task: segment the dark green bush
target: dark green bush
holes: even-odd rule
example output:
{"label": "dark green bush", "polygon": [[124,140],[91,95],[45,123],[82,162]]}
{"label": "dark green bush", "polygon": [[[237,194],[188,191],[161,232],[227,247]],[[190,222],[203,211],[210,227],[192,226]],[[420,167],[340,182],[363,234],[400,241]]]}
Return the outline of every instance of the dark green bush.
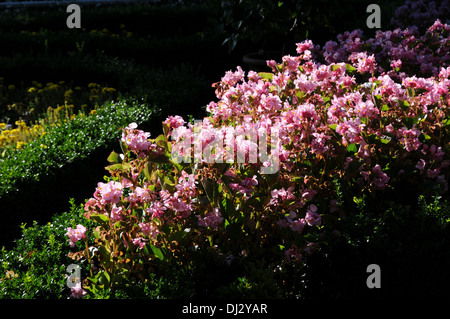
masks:
{"label": "dark green bush", "polygon": [[[439,195],[426,196],[421,194],[409,197],[409,202],[402,202],[391,200],[385,200],[381,198],[354,197],[353,201],[344,202],[347,212],[340,222],[340,233],[330,234],[328,244],[321,247],[319,253],[311,257],[305,271],[306,287],[302,296],[308,299],[314,299],[324,296],[331,299],[378,298],[440,298],[448,295],[446,288],[450,283],[450,258],[447,253],[450,248],[450,202]],[[366,280],[369,275],[366,271],[366,267],[371,264],[378,264],[381,270],[381,289],[367,289]],[[397,193],[402,192],[401,186],[397,190]]]}
{"label": "dark green bush", "polygon": [[71,199],[71,208],[69,212],[54,216],[50,222],[40,225],[36,222],[29,226],[22,224],[22,237],[16,241],[14,249],[6,250],[4,246],[0,253],[0,260],[2,267],[0,271],[0,298],[16,299],[57,298],[68,298],[70,291],[67,287],[66,282],[68,274],[66,270],[68,266],[75,262],[66,255],[70,248],[66,234],[66,227],[75,227],[82,219],[83,205],[77,205]]}

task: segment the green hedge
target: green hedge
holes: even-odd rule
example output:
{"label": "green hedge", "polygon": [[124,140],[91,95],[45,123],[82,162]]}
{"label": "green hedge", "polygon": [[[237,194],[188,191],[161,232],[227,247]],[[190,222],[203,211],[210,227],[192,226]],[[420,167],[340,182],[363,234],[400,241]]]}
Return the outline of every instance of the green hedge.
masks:
{"label": "green hedge", "polygon": [[70,291],[66,285],[66,273],[67,266],[74,262],[67,255],[66,251],[70,248],[65,235],[67,227],[73,227],[82,220],[83,208],[71,201],[71,209],[66,213],[56,215],[48,223],[41,225],[35,222],[31,225],[22,224],[21,228],[22,232],[22,237],[16,241],[14,249],[8,251],[3,247],[0,253],[0,260],[2,276],[0,283],[0,298],[16,299],[47,298],[67,298]]}
{"label": "green hedge", "polygon": [[106,154],[109,148],[117,146],[117,140],[121,135],[121,128],[132,122],[149,124],[153,121],[160,121],[160,109],[137,100],[123,100],[116,102],[109,102],[97,110],[97,114],[84,117],[77,117],[73,120],[62,123],[58,126],[47,128],[44,136],[25,145],[21,151],[9,150],[0,160],[0,174],[2,181],[0,189],[0,201],[1,213],[3,221],[0,226],[0,243],[9,243],[18,233],[18,225],[23,222],[29,222],[34,219],[44,221],[67,204],[67,197],[84,198],[90,192],[89,185],[95,186],[95,180],[101,179],[106,171],[102,171],[102,167],[106,166]]}
{"label": "green hedge", "polygon": [[4,157],[0,159],[0,170],[2,178],[2,184],[0,188],[0,198],[11,192],[20,191],[20,184],[39,181],[41,176],[50,174],[54,171],[75,160],[86,158],[93,152],[119,138],[121,133],[120,128],[127,126],[131,122],[144,123],[157,113],[156,108],[134,101],[123,100],[118,102],[110,102],[98,109],[95,115],[80,117],[76,117],[71,121],[64,122],[57,126],[46,128],[46,134],[42,137],[29,143],[21,151],[9,150]]}
{"label": "green hedge", "polygon": [[[68,211],[53,215],[49,221],[44,223],[33,222],[28,225],[22,223],[21,228],[21,237],[15,240],[14,247],[10,249],[2,247],[0,251],[0,299],[68,299],[71,290],[67,287],[67,278],[69,274],[66,268],[71,264],[76,264],[81,267],[81,275],[82,279],[88,276],[88,268],[86,264],[77,262],[68,257],[67,252],[73,249],[81,249],[79,241],[76,248],[70,248],[66,232],[67,227],[75,228],[77,224],[83,222],[84,204],[77,204],[74,199],[70,199]],[[112,298],[166,298],[175,297],[184,289],[179,289],[181,274],[169,278],[156,278],[152,281],[146,283],[138,282],[134,285],[117,290]],[[89,229],[92,225],[84,223]]]}

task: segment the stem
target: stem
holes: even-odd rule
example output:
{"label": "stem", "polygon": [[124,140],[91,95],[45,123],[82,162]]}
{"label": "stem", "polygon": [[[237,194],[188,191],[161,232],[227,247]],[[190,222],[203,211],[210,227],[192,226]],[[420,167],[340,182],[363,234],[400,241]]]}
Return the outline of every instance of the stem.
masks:
{"label": "stem", "polygon": [[89,252],[89,249],[87,240],[85,240],[86,251],[88,262],[89,260],[89,266],[90,276],[93,277],[92,268],[92,264]]}

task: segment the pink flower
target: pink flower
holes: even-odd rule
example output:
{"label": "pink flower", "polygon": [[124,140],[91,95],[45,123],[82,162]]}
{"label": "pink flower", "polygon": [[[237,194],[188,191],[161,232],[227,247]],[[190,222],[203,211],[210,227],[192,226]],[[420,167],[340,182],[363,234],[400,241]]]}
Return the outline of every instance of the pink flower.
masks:
{"label": "pink flower", "polygon": [[296,50],[299,55],[303,53],[308,50],[312,50],[314,47],[314,45],[312,41],[310,40],[306,40],[300,43],[297,43],[297,48]]}
{"label": "pink flower", "polygon": [[287,190],[284,188],[279,189],[275,189],[271,191],[271,197],[272,197],[269,204],[272,205],[278,205],[278,202],[279,200],[284,201],[291,200],[295,199],[295,195],[292,192],[294,188],[293,187],[289,187]]}
{"label": "pink flower", "polygon": [[223,76],[221,80],[222,82],[223,83],[229,86],[233,86],[244,79],[245,73],[239,65],[236,72],[228,71],[226,72],[225,76]]}
{"label": "pink flower", "polygon": [[424,168],[426,164],[425,160],[424,159],[420,159],[416,165],[415,168],[419,169],[420,170],[420,174],[422,174],[424,170]]}
{"label": "pink flower", "polygon": [[316,111],[316,110],[315,106],[311,103],[304,103],[306,104],[299,105],[297,109],[298,114],[302,120],[307,119],[311,121],[312,122],[319,120],[319,117]]}
{"label": "pink flower", "polygon": [[139,225],[144,235],[150,238],[155,239],[156,237],[160,232],[158,228],[154,225],[151,223],[139,223]]}
{"label": "pink flower", "polygon": [[312,203],[309,207],[309,209],[306,214],[305,219],[305,220],[309,226],[313,226],[316,225],[320,226],[321,224],[321,216],[317,213],[317,206],[313,204]]}
{"label": "pink flower", "polygon": [[152,202],[150,207],[147,210],[148,213],[151,214],[152,218],[160,218],[163,216],[164,212],[167,208],[167,207],[162,204],[162,203],[158,201],[153,201],[155,202]]}
{"label": "pink flower", "polygon": [[318,84],[313,81],[305,74],[300,74],[299,77],[298,75],[294,81],[295,86],[296,84],[296,88],[306,93],[310,93],[314,91],[318,86]]}
{"label": "pink flower", "polygon": [[143,237],[139,237],[137,238],[133,238],[132,241],[133,244],[139,248],[137,249],[143,249],[145,247],[146,243],[146,239],[142,238]]}
{"label": "pink flower", "polygon": [[288,262],[294,263],[298,263],[302,262],[302,258],[303,258],[302,254],[300,252],[299,248],[294,245],[292,247],[285,251],[285,257]]}
{"label": "pink flower", "polygon": [[134,188],[136,189],[131,193],[130,193],[127,199],[131,202],[145,202],[150,200],[151,198],[149,193],[147,189],[139,187]]}
{"label": "pink flower", "polygon": [[129,149],[137,154],[142,158],[146,152],[155,147],[152,143],[148,141],[150,133],[140,130],[136,130],[137,124],[132,122],[125,130],[122,134],[121,141],[127,145]]}
{"label": "pink flower", "polygon": [[195,215],[198,219],[198,225],[201,226],[205,227],[218,228],[219,224],[223,222],[223,217],[221,217],[221,214],[219,208],[215,208],[212,212],[207,212],[203,218],[201,215]]}
{"label": "pink flower", "polygon": [[328,150],[328,146],[325,145],[326,141],[330,139],[331,138],[324,133],[311,133],[314,138],[311,142],[311,151],[316,154],[320,154],[324,153]]}
{"label": "pink flower", "polygon": [[177,184],[175,186],[177,190],[177,194],[180,196],[194,196],[196,190],[196,186],[197,182],[194,174],[188,174],[183,170]]}
{"label": "pink flower", "polygon": [[96,190],[94,194],[94,198],[95,196],[99,200],[102,205],[114,203],[115,204],[117,204],[120,200],[123,193],[123,187],[121,183],[113,181],[109,181],[111,182],[105,183],[99,182]]}
{"label": "pink flower", "polygon": [[367,55],[367,52],[355,52],[351,54],[349,58],[360,73],[365,73],[367,72],[371,74],[375,73],[377,67],[374,55]]}
{"label": "pink flower", "polygon": [[402,61],[399,59],[397,60],[395,60],[391,61],[391,67],[395,69],[397,68],[400,69],[402,65]]}
{"label": "pink flower", "polygon": [[79,282],[77,283],[76,283],[74,287],[71,288],[71,293],[70,297],[78,299],[84,297],[87,293],[83,288],[82,290],[81,283]]}
{"label": "pink flower", "polygon": [[419,148],[422,144],[419,140],[419,137],[421,133],[420,130],[414,128],[410,129],[405,128],[407,127],[401,127],[397,132],[397,136],[400,140],[400,142],[405,148],[408,152],[415,150],[418,150]]}
{"label": "pink flower", "polygon": [[67,232],[66,234],[69,238],[69,243],[70,247],[74,247],[75,243],[79,240],[87,238],[86,235],[86,229],[83,225],[79,224],[78,224],[75,229],[69,228],[71,227],[66,228]]}
{"label": "pink flower", "polygon": [[375,177],[373,181],[373,185],[374,185],[376,189],[382,190],[385,189],[386,186],[390,179],[387,174],[383,172],[379,164],[376,164],[372,170],[372,171],[375,175]]}
{"label": "pink flower", "polygon": [[285,64],[286,62],[286,65],[289,71],[294,72],[298,70],[299,62],[298,58],[297,57],[293,57],[289,55],[285,56],[284,55],[282,59]]}
{"label": "pink flower", "polygon": [[169,128],[173,129],[177,128],[186,124],[186,123],[181,116],[175,115],[177,116],[169,116],[164,122],[165,124],[169,126]]}
{"label": "pink flower", "polygon": [[301,234],[303,230],[306,223],[306,219],[302,219],[293,220],[290,225],[290,227],[292,230]]}
{"label": "pink flower", "polygon": [[121,213],[123,209],[122,207],[117,207],[116,204],[112,204],[111,210],[110,217],[113,222],[117,221],[122,220],[122,216]]}
{"label": "pink flower", "polygon": [[343,140],[347,138],[350,143],[356,143],[360,142],[362,138],[360,135],[361,132],[366,125],[361,123],[361,122],[360,118],[356,118],[354,119],[350,119],[346,120],[343,122],[338,124],[335,131],[343,136]]}
{"label": "pink flower", "polygon": [[262,105],[264,111],[269,112],[277,111],[281,109],[282,105],[280,97],[278,95],[274,95],[270,93],[271,94],[261,96],[261,107]]}
{"label": "pink flower", "polygon": [[427,177],[430,178],[436,178],[440,173],[440,169],[438,168],[430,170],[427,171]]}
{"label": "pink flower", "polygon": [[84,209],[86,210],[84,211],[89,211],[91,207],[92,208],[99,207],[99,205],[98,200],[94,198],[90,198],[86,203]]}

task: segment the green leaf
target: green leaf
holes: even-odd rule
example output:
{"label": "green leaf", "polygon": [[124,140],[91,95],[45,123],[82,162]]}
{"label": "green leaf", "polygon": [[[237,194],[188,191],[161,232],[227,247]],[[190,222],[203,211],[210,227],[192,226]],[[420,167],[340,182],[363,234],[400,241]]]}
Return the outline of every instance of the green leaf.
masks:
{"label": "green leaf", "polygon": [[109,274],[105,271],[101,272],[102,274],[99,279],[99,283],[102,284],[109,286],[111,279]]}
{"label": "green leaf", "polygon": [[428,135],[424,133],[422,133],[419,137],[419,141],[423,142],[427,142],[426,141],[431,139],[431,136]]}
{"label": "green leaf", "polygon": [[234,216],[235,214],[235,209],[234,204],[232,200],[228,198],[223,198],[221,202],[220,202],[224,219],[227,220],[230,216]]}
{"label": "green leaf", "polygon": [[149,162],[146,162],[144,166],[144,167],[143,171],[145,176],[149,181],[153,179],[152,178],[149,166],[150,166]]}
{"label": "green leaf", "polygon": [[389,108],[385,103],[382,107],[381,111],[389,111]]}
{"label": "green leaf", "polygon": [[351,73],[352,73],[357,70],[356,69],[356,68],[351,65],[347,63],[346,64],[346,70]]}
{"label": "green leaf", "polygon": [[165,136],[161,134],[161,135],[158,136],[155,140],[155,142],[158,146],[166,148],[167,146],[167,142]]}
{"label": "green leaf", "polygon": [[357,152],[357,147],[355,143],[352,143],[347,146],[347,151],[350,152]]}
{"label": "green leaf", "polygon": [[332,64],[330,68],[331,68],[331,71],[335,71],[339,69],[341,66],[341,65],[336,64]]}
{"label": "green leaf", "polygon": [[155,256],[162,261],[163,259],[164,261],[164,256],[160,248],[155,247],[157,246],[151,245],[150,246]]}
{"label": "green leaf", "polygon": [[409,129],[410,129],[415,125],[413,124],[417,124],[419,122],[418,118],[414,117],[406,117],[404,121],[405,121],[405,126]]}
{"label": "green leaf", "polygon": [[257,73],[264,79],[271,80],[273,77],[273,73],[267,72],[259,72],[261,73]]}
{"label": "green leaf", "polygon": [[450,118],[447,118],[443,120],[442,123],[443,126],[446,126],[450,125]]}
{"label": "green leaf", "polygon": [[329,127],[333,130],[335,131],[337,127],[337,124],[330,124]]}
{"label": "green leaf", "polygon": [[113,150],[109,156],[108,155],[107,161],[111,163],[119,163],[119,154],[114,151]]}
{"label": "green leaf", "polygon": [[102,223],[107,222],[109,221],[109,217],[107,215],[103,214],[92,214],[90,215],[90,219],[91,219],[97,222]]}
{"label": "green leaf", "polygon": [[131,165],[129,163],[123,164],[117,163],[119,164],[113,164],[105,167],[105,169],[109,171],[118,170],[125,171],[131,168]]}
{"label": "green leaf", "polygon": [[148,161],[152,163],[163,164],[169,163],[170,162],[168,158],[165,154],[161,154],[158,156],[153,158],[151,157],[148,158]]}
{"label": "green leaf", "polygon": [[169,241],[174,241],[179,242],[189,233],[181,229],[181,231],[176,231],[171,234],[170,235],[168,238]]}

